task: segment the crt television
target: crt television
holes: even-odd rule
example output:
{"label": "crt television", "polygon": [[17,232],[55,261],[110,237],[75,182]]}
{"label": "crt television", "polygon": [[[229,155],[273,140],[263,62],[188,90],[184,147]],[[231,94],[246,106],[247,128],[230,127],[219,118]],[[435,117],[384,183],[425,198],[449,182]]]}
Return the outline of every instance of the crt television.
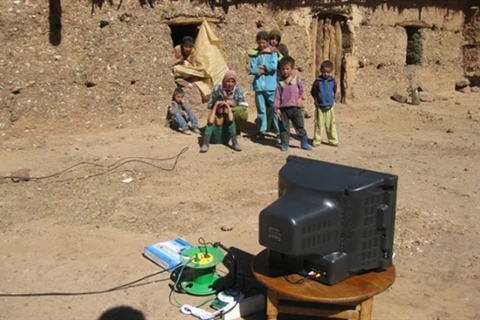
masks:
{"label": "crt television", "polygon": [[371,271],[381,272],[392,265],[395,214],[396,210],[397,176],[343,165],[293,156],[289,156],[279,172],[278,199],[262,210],[259,216],[259,243],[268,249],[269,265],[279,267],[329,285],[333,285],[353,275]]}

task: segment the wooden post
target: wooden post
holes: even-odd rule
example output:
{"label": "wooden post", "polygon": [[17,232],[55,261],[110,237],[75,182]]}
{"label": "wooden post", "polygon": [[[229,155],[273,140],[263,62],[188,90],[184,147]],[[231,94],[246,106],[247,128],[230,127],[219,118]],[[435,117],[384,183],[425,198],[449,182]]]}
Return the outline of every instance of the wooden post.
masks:
{"label": "wooden post", "polygon": [[359,320],[370,320],[372,315],[373,303],[373,297],[370,298],[364,301],[360,304],[360,315]]}
{"label": "wooden post", "polygon": [[329,44],[329,60],[335,63],[336,59],[336,50],[337,52],[336,43],[335,28],[332,20],[332,22],[329,26],[329,34],[330,40],[328,46]]}
{"label": "wooden post", "polygon": [[316,60],[315,65],[316,63],[316,68],[315,72],[317,76],[318,75],[319,69],[321,64],[323,60],[323,48],[324,32],[323,33],[324,26],[324,20],[320,18],[319,18],[317,26],[316,50]]}
{"label": "wooden post", "polygon": [[329,59],[330,53],[330,45],[329,47],[330,41],[330,34],[329,29],[331,25],[331,20],[330,18],[326,18],[324,23],[324,27],[323,29],[324,33],[323,50],[323,60],[328,59]]}
{"label": "wooden post", "polygon": [[317,70],[319,67],[317,54],[318,50],[317,46],[318,26],[318,16],[312,20],[311,30],[312,34],[312,55],[313,59],[312,63],[313,67],[313,72],[312,79],[316,78],[317,74]]}
{"label": "wooden post", "polygon": [[343,48],[343,44],[342,31],[341,22],[337,21],[334,26],[335,30],[336,46],[336,56],[334,61],[335,65],[335,76],[337,80],[336,102],[340,102],[342,99],[342,92],[341,88],[342,84],[341,77],[342,68]]}
{"label": "wooden post", "polygon": [[267,309],[266,311],[268,320],[277,320],[278,312],[278,307],[279,297],[277,292],[272,289],[268,289],[267,296]]}

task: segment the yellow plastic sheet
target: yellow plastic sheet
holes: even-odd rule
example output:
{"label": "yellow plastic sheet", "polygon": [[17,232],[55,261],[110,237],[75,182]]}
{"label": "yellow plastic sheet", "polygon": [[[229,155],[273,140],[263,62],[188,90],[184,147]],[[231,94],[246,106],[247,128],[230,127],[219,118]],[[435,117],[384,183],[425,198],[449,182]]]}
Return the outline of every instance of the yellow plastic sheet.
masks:
{"label": "yellow plastic sheet", "polygon": [[195,47],[197,52],[197,56],[202,64],[202,68],[178,65],[174,67],[174,72],[185,76],[185,78],[191,78],[195,79],[194,83],[199,89],[204,100],[210,95],[213,85],[221,81],[228,68],[228,67],[220,51],[221,44],[221,40],[215,36],[208,23],[205,21],[200,25],[198,34],[195,43]]}

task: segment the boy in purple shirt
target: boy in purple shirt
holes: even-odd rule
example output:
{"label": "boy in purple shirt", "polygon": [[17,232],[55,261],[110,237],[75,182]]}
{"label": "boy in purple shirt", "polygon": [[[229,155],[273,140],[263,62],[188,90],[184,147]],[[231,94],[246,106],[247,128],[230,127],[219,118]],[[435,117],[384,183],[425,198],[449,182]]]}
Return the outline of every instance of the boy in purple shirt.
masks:
{"label": "boy in purple shirt", "polygon": [[281,151],[288,151],[289,145],[289,135],[290,137],[289,125],[290,119],[293,125],[301,139],[301,148],[305,150],[312,150],[312,147],[308,143],[308,137],[304,125],[303,115],[301,109],[301,103],[304,97],[304,87],[302,81],[293,73],[295,61],[292,57],[285,57],[280,62],[281,77],[279,78],[276,91],[274,105],[279,121],[281,145]]}

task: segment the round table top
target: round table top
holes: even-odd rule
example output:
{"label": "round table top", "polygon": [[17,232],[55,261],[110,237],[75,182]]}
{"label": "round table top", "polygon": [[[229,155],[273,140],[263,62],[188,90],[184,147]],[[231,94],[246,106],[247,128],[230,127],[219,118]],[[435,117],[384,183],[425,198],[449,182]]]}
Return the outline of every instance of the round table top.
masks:
{"label": "round table top", "polygon": [[359,275],[355,275],[334,285],[328,285],[312,280],[307,279],[303,282],[299,283],[294,283],[304,278],[303,276],[296,274],[290,274],[285,278],[285,270],[278,269],[269,265],[268,256],[268,250],[263,250],[254,259],[252,265],[253,274],[258,281],[269,289],[279,293],[282,296],[304,301],[318,303],[341,304],[343,303],[348,304],[366,300],[388,289],[395,282],[395,268],[393,265],[384,271],[380,272],[373,271]]}

